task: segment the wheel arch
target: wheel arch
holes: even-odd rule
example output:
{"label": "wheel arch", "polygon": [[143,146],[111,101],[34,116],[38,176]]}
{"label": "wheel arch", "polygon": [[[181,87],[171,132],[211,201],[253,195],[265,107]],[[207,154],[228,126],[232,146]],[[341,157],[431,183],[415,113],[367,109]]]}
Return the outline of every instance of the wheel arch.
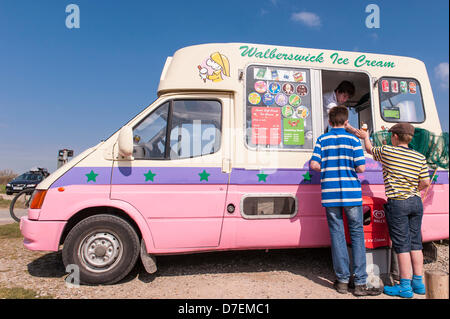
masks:
{"label": "wheel arch", "polygon": [[69,233],[78,223],[87,218],[95,215],[106,214],[116,216],[125,220],[133,227],[140,240],[144,239],[148,251],[150,251],[154,248],[152,236],[144,217],[130,205],[124,202],[119,202],[117,203],[110,203],[106,205],[98,205],[86,207],[79,210],[72,214],[72,215],[68,220],[60,236],[59,245],[64,244],[66,238]]}

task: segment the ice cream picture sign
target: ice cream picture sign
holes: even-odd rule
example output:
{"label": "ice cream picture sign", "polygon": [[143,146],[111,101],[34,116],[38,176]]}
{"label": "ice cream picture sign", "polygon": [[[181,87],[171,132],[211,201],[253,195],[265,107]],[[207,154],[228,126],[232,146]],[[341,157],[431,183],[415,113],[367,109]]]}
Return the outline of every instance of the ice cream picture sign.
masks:
{"label": "ice cream picture sign", "polygon": [[356,67],[365,67],[363,66],[371,67],[394,68],[396,67],[395,63],[391,61],[374,60],[370,59],[364,54],[359,55],[354,61],[350,58],[343,56],[342,53],[335,52],[328,56],[323,51],[318,54],[304,53],[290,53],[280,52],[277,48],[271,49],[261,50],[256,47],[250,47],[245,45],[238,48],[240,49],[242,57],[253,57],[262,59],[275,60],[295,61],[299,62],[324,63],[327,59],[331,63],[337,65],[347,65],[351,63]]}
{"label": "ice cream picture sign", "polygon": [[246,106],[247,132],[251,134],[250,146],[262,146],[267,148],[294,149],[312,149],[312,130],[310,80],[309,70],[304,68],[261,65],[255,65],[247,66],[246,87]]}

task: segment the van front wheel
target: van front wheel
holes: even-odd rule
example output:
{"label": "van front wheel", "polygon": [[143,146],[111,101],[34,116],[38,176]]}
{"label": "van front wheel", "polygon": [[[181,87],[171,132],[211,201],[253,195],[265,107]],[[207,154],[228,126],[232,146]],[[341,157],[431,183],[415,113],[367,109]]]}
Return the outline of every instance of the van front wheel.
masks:
{"label": "van front wheel", "polygon": [[116,216],[103,214],[89,217],[77,224],[69,233],[65,241],[62,253],[63,262],[66,268],[70,265],[77,265],[79,269],[80,282],[87,284],[112,284],[117,282],[124,278],[132,269],[135,265],[139,254],[139,238],[131,225],[124,220]]}

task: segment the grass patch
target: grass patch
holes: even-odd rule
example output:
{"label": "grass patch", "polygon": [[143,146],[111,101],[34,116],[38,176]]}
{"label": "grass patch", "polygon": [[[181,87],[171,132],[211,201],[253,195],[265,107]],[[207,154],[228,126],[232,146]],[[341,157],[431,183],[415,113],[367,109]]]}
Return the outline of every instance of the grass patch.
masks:
{"label": "grass patch", "polygon": [[0,225],[0,239],[18,238],[22,238],[23,237],[20,231],[19,223],[14,223],[10,224]]}
{"label": "grass patch", "polygon": [[0,193],[5,194],[6,194],[6,185],[0,185]]}
{"label": "grass patch", "polygon": [[11,201],[12,200],[3,199],[5,198],[0,197],[0,207],[3,208],[9,208]]}
{"label": "grass patch", "polygon": [[12,288],[4,288],[0,287],[0,299],[51,299],[54,297],[50,296],[39,296],[38,293],[33,290],[18,287]]}

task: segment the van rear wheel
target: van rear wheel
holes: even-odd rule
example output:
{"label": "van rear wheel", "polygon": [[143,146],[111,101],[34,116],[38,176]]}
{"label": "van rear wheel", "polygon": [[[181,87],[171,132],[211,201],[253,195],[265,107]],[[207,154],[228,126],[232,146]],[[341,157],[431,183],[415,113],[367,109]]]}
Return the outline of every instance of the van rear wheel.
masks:
{"label": "van rear wheel", "polygon": [[89,217],[78,223],[69,233],[65,241],[62,253],[63,262],[66,267],[74,264],[78,266],[80,277],[80,282],[87,284],[112,284],[121,280],[132,270],[136,263],[139,255],[139,239],[134,229],[129,223],[117,216],[103,214]]}

